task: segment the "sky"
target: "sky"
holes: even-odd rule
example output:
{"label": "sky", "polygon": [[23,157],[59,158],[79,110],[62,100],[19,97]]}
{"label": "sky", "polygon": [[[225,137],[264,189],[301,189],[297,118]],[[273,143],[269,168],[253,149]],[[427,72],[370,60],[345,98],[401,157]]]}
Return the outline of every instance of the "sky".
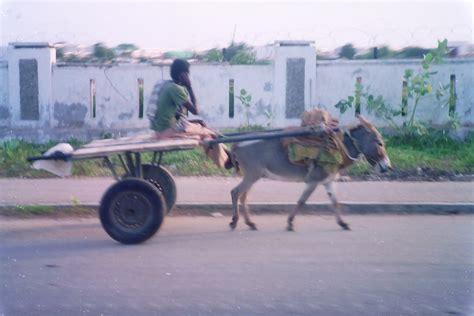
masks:
{"label": "sky", "polygon": [[316,48],[322,50],[331,50],[350,42],[359,48],[387,45],[393,48],[411,46],[434,47],[438,39],[446,38],[451,42],[455,41],[474,42],[473,31],[474,1],[453,0],[397,1],[361,1],[357,0],[335,1],[267,1],[263,0],[219,1],[171,1],[77,0],[48,1],[36,0],[0,0],[0,46],[5,46],[10,42],[65,42],[88,45],[100,42],[112,47],[122,43],[132,43],[142,48],[166,50],[202,50],[214,47],[224,48],[233,40],[237,42],[244,41],[251,45],[263,45],[272,43],[276,40],[314,40]]}

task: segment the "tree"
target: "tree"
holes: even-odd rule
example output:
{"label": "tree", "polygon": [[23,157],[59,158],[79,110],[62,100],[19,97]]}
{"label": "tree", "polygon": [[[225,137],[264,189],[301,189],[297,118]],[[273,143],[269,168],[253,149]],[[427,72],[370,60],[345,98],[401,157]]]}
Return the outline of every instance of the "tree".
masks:
{"label": "tree", "polygon": [[241,43],[231,43],[231,45],[223,50],[223,57],[224,61],[230,62],[232,64],[254,64],[256,60],[256,55],[252,48],[242,41]]}
{"label": "tree", "polygon": [[390,58],[393,56],[394,52],[387,46],[383,46],[379,48],[378,49],[377,54],[377,58],[381,59],[386,58]]}
{"label": "tree", "polygon": [[216,47],[209,50],[202,55],[196,56],[207,62],[228,62],[233,65],[240,64],[245,64],[245,65],[258,63],[256,59],[256,53],[252,47],[243,42],[237,43],[232,42],[228,47],[221,49]]}
{"label": "tree", "polygon": [[97,43],[95,44],[94,45],[94,51],[93,56],[101,60],[111,60],[115,58],[115,54],[113,50],[109,48],[106,47],[105,44],[101,43]]}
{"label": "tree", "polygon": [[341,50],[338,56],[342,58],[353,59],[354,56],[356,52],[352,44],[349,43],[342,46]]}
{"label": "tree", "polygon": [[[371,49],[367,52],[363,54],[358,54],[354,56],[354,59],[377,59],[392,58],[394,54],[394,52],[387,46],[382,46],[380,47],[375,47]],[[377,53],[375,54],[375,49]]]}
{"label": "tree", "polygon": [[130,56],[132,52],[138,49],[138,48],[136,45],[128,43],[122,43],[115,47],[115,49],[114,49],[117,54],[121,56]]}
{"label": "tree", "polygon": [[230,64],[244,64],[242,65],[254,64],[256,61],[256,54],[254,51],[250,50],[241,50],[235,55],[233,57],[230,61]]}
{"label": "tree", "polygon": [[56,51],[56,59],[58,60],[62,60],[64,57],[64,49],[62,48],[57,48]]}
{"label": "tree", "polygon": [[83,59],[80,57],[74,54],[69,54],[66,56],[64,56],[63,60],[66,62],[78,63],[79,62],[85,62],[89,61],[87,59]]}
{"label": "tree", "polygon": [[204,57],[204,60],[208,62],[219,62],[223,61],[223,54],[221,50],[217,48],[214,48],[208,51],[207,52]]}
{"label": "tree", "polygon": [[167,59],[177,59],[175,58],[184,59],[190,59],[195,57],[195,53],[191,51],[168,51],[164,53],[164,58]]}
{"label": "tree", "polygon": [[396,59],[397,58],[424,58],[424,56],[430,52],[430,49],[426,49],[418,47],[408,47],[404,48],[395,54]]}

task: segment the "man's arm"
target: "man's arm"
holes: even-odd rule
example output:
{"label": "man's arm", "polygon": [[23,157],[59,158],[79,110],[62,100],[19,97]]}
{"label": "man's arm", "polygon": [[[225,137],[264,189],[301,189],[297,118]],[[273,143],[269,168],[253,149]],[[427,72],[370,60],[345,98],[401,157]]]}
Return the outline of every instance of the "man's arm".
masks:
{"label": "man's arm", "polygon": [[187,90],[189,94],[191,100],[183,102],[182,106],[186,107],[192,114],[197,115],[199,111],[198,112],[197,100],[191,85],[191,82],[187,73],[182,73],[181,76],[180,80],[183,85]]}
{"label": "man's arm", "polygon": [[192,88],[190,88],[186,87],[190,96],[190,100],[183,103],[182,106],[186,107],[192,114],[197,115],[198,113],[198,109],[195,96],[194,95]]}

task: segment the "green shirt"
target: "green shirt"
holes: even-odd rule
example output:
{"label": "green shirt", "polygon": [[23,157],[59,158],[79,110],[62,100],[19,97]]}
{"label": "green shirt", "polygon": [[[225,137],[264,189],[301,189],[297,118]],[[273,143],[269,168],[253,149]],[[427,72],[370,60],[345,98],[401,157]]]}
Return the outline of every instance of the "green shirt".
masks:
{"label": "green shirt", "polygon": [[174,126],[177,120],[175,116],[187,116],[187,109],[181,106],[182,104],[189,100],[189,95],[186,88],[177,84],[172,81],[169,81],[164,84],[159,93],[157,101],[157,108],[154,119],[151,123],[151,128],[159,132]]}

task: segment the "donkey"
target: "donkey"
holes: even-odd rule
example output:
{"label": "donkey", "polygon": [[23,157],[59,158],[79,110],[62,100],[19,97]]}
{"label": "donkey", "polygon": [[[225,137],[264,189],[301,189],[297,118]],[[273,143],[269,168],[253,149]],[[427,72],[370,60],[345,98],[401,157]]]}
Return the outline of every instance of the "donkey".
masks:
{"label": "donkey", "polygon": [[334,208],[337,223],[343,230],[350,230],[349,225],[341,218],[341,207],[333,191],[332,184],[340,170],[356,162],[359,156],[363,155],[372,166],[379,172],[385,172],[392,167],[381,135],[371,123],[361,116],[358,116],[360,123],[339,136],[345,148],[345,152],[349,158],[349,162],[342,166],[338,166],[334,173],[329,172],[316,162],[309,167],[291,163],[282,144],[281,139],[260,140],[241,142],[234,146],[232,150],[233,157],[239,166],[243,179],[231,192],[233,211],[233,216],[230,225],[231,229],[235,229],[239,219],[239,198],[242,207],[242,211],[246,224],[253,230],[257,229],[255,223],[251,221],[246,203],[248,193],[251,188],[262,177],[278,180],[298,182],[305,182],[306,186],[294,209],[289,215],[287,221],[287,231],[294,231],[293,222],[296,215],[320,183],[324,186]]}

